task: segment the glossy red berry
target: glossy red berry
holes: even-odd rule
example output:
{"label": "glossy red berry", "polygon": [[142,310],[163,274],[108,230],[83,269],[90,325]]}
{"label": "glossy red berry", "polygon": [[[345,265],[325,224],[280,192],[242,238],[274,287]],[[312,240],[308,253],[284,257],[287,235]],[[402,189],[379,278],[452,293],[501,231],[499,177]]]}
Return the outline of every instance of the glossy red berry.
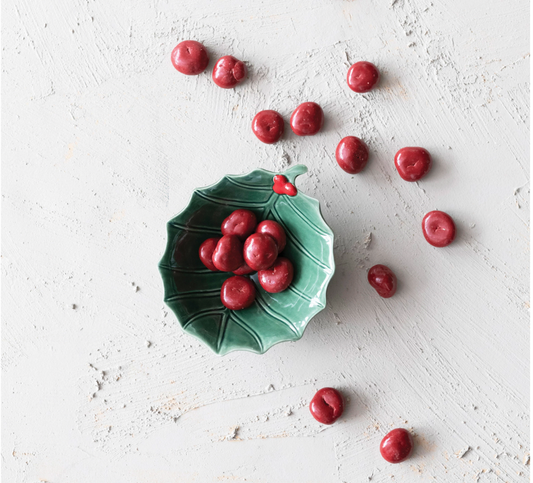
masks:
{"label": "glossy red berry", "polygon": [[244,209],[238,209],[231,213],[223,222],[221,226],[222,235],[236,235],[243,241],[256,230],[257,220],[256,216],[252,211]]}
{"label": "glossy red berry", "polygon": [[266,269],[272,266],[278,255],[278,249],[275,241],[271,236],[261,233],[254,233],[246,239],[244,246],[244,260],[250,268],[257,271]]}
{"label": "glossy red berry", "polygon": [[306,102],[299,105],[294,111],[290,119],[290,124],[294,133],[299,136],[305,136],[314,135],[319,132],[322,127],[324,119],[323,111],[319,105],[313,102]]}
{"label": "glossy red berry", "polygon": [[209,59],[206,49],[201,43],[193,40],[187,40],[179,43],[173,50],[171,56],[172,63],[179,72],[186,75],[197,75],[203,72],[207,67]]}
{"label": "glossy red berry", "polygon": [[209,269],[213,271],[218,271],[218,270],[213,263],[212,259],[213,253],[215,249],[220,238],[210,238],[204,241],[200,246],[199,251],[199,255],[200,259],[205,266]]}
{"label": "glossy red berry", "polygon": [[362,140],[354,136],[347,136],[340,141],[336,149],[335,157],[340,167],[349,174],[356,174],[362,171],[367,164],[369,155],[367,146]]}
{"label": "glossy red berry", "polygon": [[212,256],[212,260],[214,265],[218,270],[230,272],[231,271],[236,270],[243,265],[244,261],[243,256],[243,245],[241,240],[235,235],[226,235],[221,237],[217,244]]}
{"label": "glossy red berry", "polygon": [[379,72],[375,65],[370,62],[362,61],[352,65],[349,70],[347,76],[347,82],[350,89],[358,93],[365,93],[373,89],[379,80]]}
{"label": "glossy red berry", "polygon": [[213,69],[212,78],[216,85],[222,88],[229,89],[234,87],[245,79],[247,74],[247,69],[245,64],[241,61],[232,56],[227,55],[221,58],[217,61]]}
{"label": "glossy red berry", "polygon": [[292,263],[286,258],[282,257],[278,257],[272,266],[267,269],[258,271],[258,280],[263,289],[267,292],[272,293],[278,293],[287,289],[293,279],[294,271]]}
{"label": "glossy red berry", "polygon": [[296,196],[297,194],[297,189],[292,183],[288,182],[287,178],[283,175],[277,175],[273,177],[274,182],[273,189],[276,193],[281,195]]}
{"label": "glossy red berry", "polygon": [[221,300],[224,306],[231,310],[241,310],[247,308],[254,303],[256,291],[254,283],[248,278],[241,276],[234,276],[227,279],[223,284],[221,290]]}
{"label": "glossy red berry", "polygon": [[424,217],[422,223],[422,228],[424,236],[428,243],[436,247],[444,247],[450,244],[455,239],[456,229],[453,219],[446,213],[438,210],[427,213]]}
{"label": "glossy red berry", "polygon": [[405,461],[411,455],[413,448],[413,439],[410,433],[406,430],[402,428],[397,428],[389,432],[383,439],[380,445],[380,451],[383,458],[390,463],[396,464]]}
{"label": "glossy red berry", "polygon": [[252,269],[245,263],[237,269],[232,272],[236,275],[247,275],[251,274],[255,272],[256,271]]}
{"label": "glossy red berry", "polygon": [[396,154],[394,160],[396,168],[401,178],[410,182],[418,181],[429,172],[432,163],[430,154],[426,149],[419,147],[406,147],[399,150]]}
{"label": "glossy red berry", "polygon": [[319,390],[312,399],[309,406],[310,411],[314,418],[320,423],[329,425],[334,423],[342,414],[344,409],[344,403],[342,395],[336,389],[327,387]]}
{"label": "glossy red berry", "polygon": [[284,131],[284,120],[278,112],[271,110],[265,110],[257,113],[252,122],[252,129],[257,138],[262,142],[268,144],[272,144],[280,140]]}
{"label": "glossy red berry", "polygon": [[368,280],[371,285],[382,298],[390,298],[395,294],[397,287],[397,280],[393,271],[385,265],[378,264],[372,267],[371,268],[368,273]]}
{"label": "glossy red berry", "polygon": [[277,222],[273,220],[264,220],[258,224],[256,229],[256,233],[263,233],[269,235],[275,239],[278,249],[278,254],[282,252],[286,245],[286,236],[285,231],[281,225]]}

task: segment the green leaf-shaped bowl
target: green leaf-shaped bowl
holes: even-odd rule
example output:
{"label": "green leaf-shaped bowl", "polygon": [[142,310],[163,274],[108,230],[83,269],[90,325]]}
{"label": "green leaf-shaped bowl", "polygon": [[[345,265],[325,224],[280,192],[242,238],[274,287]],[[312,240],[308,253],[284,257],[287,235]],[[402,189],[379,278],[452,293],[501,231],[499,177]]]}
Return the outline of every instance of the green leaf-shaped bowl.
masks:
{"label": "green leaf-shaped bowl", "polygon": [[[278,342],[299,340],[311,318],[325,308],[327,286],[335,270],[333,252],[334,235],[322,217],[318,201],[298,191],[297,196],[279,195],[273,191],[273,178],[277,173],[259,169],[245,175],[228,175],[212,186],[195,190],[187,207],[167,224],[168,236],[166,250],[159,266],[165,288],[165,301],[175,314],[186,332],[200,339],[219,355],[240,349],[262,354]],[[257,280],[257,273],[251,276],[256,286],[256,301],[249,307],[240,311],[233,311],[224,307],[219,296],[223,282],[234,274],[207,270],[198,257],[199,246],[207,238],[221,236],[220,225],[230,213],[239,208],[252,210],[259,220],[274,219],[284,227],[288,241],[283,255],[291,260],[294,266],[294,280],[285,292],[273,294],[264,291]],[[283,173],[293,185],[297,176],[307,172],[307,166],[295,165]]]}

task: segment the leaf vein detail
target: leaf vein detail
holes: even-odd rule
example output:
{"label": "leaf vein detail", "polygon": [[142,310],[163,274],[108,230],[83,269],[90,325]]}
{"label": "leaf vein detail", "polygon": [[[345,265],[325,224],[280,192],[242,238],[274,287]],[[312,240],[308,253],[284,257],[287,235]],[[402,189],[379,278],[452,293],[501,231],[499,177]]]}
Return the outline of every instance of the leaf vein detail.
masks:
{"label": "leaf vein detail", "polygon": [[240,327],[250,335],[252,336],[258,345],[260,353],[261,352],[263,352],[263,345],[261,339],[257,333],[251,328],[249,326],[246,322],[239,318],[233,310],[230,315],[230,318]]}
{"label": "leaf vein detail", "polygon": [[222,315],[226,309],[222,310],[218,309],[210,309],[197,313],[193,316],[184,322],[182,326],[184,330],[190,325],[199,319],[203,318],[206,315]]}
{"label": "leaf vein detail", "polygon": [[289,320],[278,313],[274,310],[268,307],[268,305],[260,293],[261,292],[256,292],[256,301],[259,307],[265,312],[269,315],[285,325],[289,327],[289,328],[295,335],[299,337],[300,335],[296,329]]}
{"label": "leaf vein detail", "polygon": [[[294,246],[298,249],[305,255],[315,262],[319,266],[330,271],[330,267],[324,264],[307,250],[302,244],[289,229],[285,226],[286,235],[287,235],[289,239],[293,242]],[[275,214],[281,219],[280,215],[274,207],[272,209]]]}

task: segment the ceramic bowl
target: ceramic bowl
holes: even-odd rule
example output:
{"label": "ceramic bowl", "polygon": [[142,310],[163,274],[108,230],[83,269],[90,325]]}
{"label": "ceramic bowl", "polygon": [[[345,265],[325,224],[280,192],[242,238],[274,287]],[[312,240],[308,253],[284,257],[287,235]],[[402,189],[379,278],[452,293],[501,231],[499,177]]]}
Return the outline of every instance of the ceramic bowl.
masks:
{"label": "ceramic bowl", "polygon": [[[159,265],[165,292],[165,302],[175,314],[184,331],[200,339],[219,355],[238,350],[263,353],[278,342],[299,340],[311,318],[325,308],[327,286],[335,271],[333,248],[334,235],[322,217],[318,201],[298,191],[295,197],[273,192],[273,176],[283,174],[293,185],[297,176],[307,172],[307,166],[295,165],[281,174],[260,169],[244,175],[228,175],[212,186],[195,190],[187,207],[167,224],[168,238],[165,253]],[[220,225],[229,214],[240,207],[254,212],[259,220],[270,219],[278,221],[286,230],[287,244],[282,254],[294,264],[294,279],[288,289],[280,293],[272,294],[264,291],[257,280],[257,274],[250,276],[256,286],[256,300],[249,308],[234,312],[223,306],[220,297],[221,283],[234,274],[223,272],[212,272],[201,263],[198,254],[200,244],[207,238],[221,236]]]}

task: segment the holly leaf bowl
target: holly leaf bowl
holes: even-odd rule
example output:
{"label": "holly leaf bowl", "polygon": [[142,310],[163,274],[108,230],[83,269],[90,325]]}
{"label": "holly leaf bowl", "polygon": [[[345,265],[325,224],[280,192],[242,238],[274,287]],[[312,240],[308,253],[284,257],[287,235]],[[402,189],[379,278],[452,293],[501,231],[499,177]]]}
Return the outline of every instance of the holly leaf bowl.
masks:
{"label": "holly leaf bowl", "polygon": [[[307,172],[307,166],[295,165],[281,174],[261,169],[242,175],[227,175],[211,186],[194,190],[187,207],[167,223],[168,238],[165,252],[159,264],[164,287],[164,301],[174,313],[184,331],[198,338],[220,356],[239,349],[262,354],[277,343],[301,339],[310,320],[326,306],[326,290],[335,270],[333,251],[334,234],[321,215],[319,201],[298,191],[295,196],[273,192],[274,176],[282,174],[294,185],[296,177]],[[223,220],[236,209],[248,209],[255,213],[258,220],[272,219],[282,224],[287,236],[287,244],[282,254],[294,264],[294,277],[290,286],[283,292],[272,294],[262,289],[255,274],[251,276],[256,288],[256,299],[250,307],[239,311],[228,310],[220,300],[221,285],[232,273],[211,271],[204,266],[198,256],[199,247],[205,239],[222,235],[220,227]]]}

